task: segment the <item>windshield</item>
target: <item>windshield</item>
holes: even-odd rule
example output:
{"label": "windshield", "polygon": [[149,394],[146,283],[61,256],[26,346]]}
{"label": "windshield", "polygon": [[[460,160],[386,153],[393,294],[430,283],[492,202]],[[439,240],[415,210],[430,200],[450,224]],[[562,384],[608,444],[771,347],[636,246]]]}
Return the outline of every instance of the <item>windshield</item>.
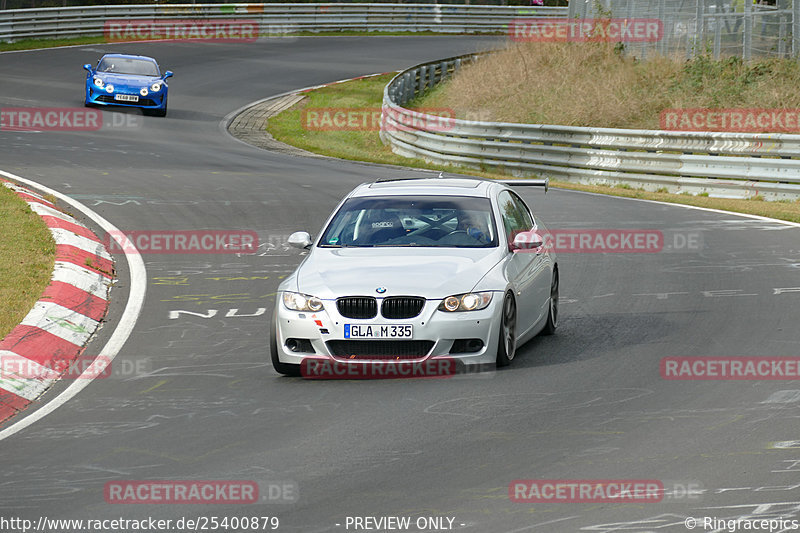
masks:
{"label": "windshield", "polygon": [[117,57],[108,57],[102,59],[99,64],[97,70],[99,72],[148,76],[160,76],[158,68],[154,62],[142,59]]}
{"label": "windshield", "polygon": [[389,196],[383,197],[351,198],[344,203],[324,232],[319,245],[323,247],[362,247],[385,246],[486,248],[497,246],[496,230],[489,199],[483,198],[448,196]]}

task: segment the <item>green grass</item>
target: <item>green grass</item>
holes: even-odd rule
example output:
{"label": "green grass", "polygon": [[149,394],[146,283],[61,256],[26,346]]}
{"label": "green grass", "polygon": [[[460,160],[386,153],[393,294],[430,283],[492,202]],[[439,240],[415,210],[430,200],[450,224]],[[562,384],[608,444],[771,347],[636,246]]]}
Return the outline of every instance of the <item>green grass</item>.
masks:
{"label": "green grass", "polygon": [[103,36],[96,37],[83,37],[71,38],[49,39],[23,39],[12,43],[0,42],[0,51],[7,51],[26,50],[44,48],[50,48],[68,46],[99,44],[107,42]]}
{"label": "green grass", "polygon": [[333,157],[362,161],[434,169],[440,168],[420,160],[413,160],[393,154],[391,149],[381,143],[377,129],[370,131],[316,131],[303,121],[303,110],[317,111],[344,108],[358,110],[380,111],[383,88],[395,74],[387,74],[330,86],[310,92],[308,97],[290,109],[269,120],[267,130],[275,139],[309,151]]}
{"label": "green grass", "polygon": [[[63,38],[51,39],[23,39],[12,43],[0,42],[0,52],[69,46],[74,46],[98,44],[105,44],[108,40],[103,36]],[[375,31],[369,32],[344,30],[342,31],[331,31],[317,32],[305,31],[283,34],[261,34],[262,39],[273,40],[288,39],[301,36],[444,36],[460,35],[453,33],[443,34],[439,32],[425,31],[416,32],[404,31],[393,32]],[[487,35],[492,33],[484,33]]]}
{"label": "green grass", "polygon": [[[331,86],[308,92],[306,98],[290,109],[270,119],[267,128],[268,132],[281,141],[319,154],[346,159],[468,174],[496,179],[508,179],[511,177],[499,172],[479,171],[453,166],[436,165],[399,156],[381,143],[377,131],[311,131],[303,120],[303,109],[337,108],[360,109],[368,108],[379,109],[381,104],[383,89],[393,75],[381,75]],[[552,185],[557,187],[618,196],[654,200],[758,215],[796,222],[800,222],[800,201],[764,202],[762,197],[752,200],[725,199],[667,193],[665,188],[655,193],[632,188],[627,184],[617,187],[584,185],[567,182],[551,181]],[[430,105],[423,99],[415,102],[424,108]]]}
{"label": "green grass", "polygon": [[0,185],[0,220],[2,224],[0,235],[0,311],[0,339],[6,336],[25,316],[32,308],[48,284],[52,274],[54,263],[55,245],[50,232],[40,217],[31,211],[28,205],[12,191],[6,187]]}
{"label": "green grass", "polygon": [[621,55],[609,43],[517,43],[463,67],[447,82],[438,86],[420,101],[420,105],[453,108],[458,116],[473,114],[486,121],[639,129],[661,129],[661,113],[668,109],[719,109],[746,108],[791,110],[800,108],[800,63],[793,59],[761,58],[745,62],[735,56],[716,60],[708,56],[700,56],[688,61],[683,57],[648,57],[647,61],[640,61],[627,55]]}

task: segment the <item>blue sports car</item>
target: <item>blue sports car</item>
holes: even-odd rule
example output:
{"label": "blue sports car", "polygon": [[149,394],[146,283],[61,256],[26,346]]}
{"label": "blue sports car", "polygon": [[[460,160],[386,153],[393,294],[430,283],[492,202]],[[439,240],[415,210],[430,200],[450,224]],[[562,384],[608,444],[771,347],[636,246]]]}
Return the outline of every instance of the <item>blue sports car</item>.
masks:
{"label": "blue sports car", "polygon": [[90,107],[98,105],[116,105],[142,108],[144,114],[166,117],[168,89],[166,79],[174,74],[167,70],[162,77],[157,62],[152,58],[144,56],[121,54],[107,54],[101,58],[96,68],[87,63],[83,68],[88,71],[85,92],[85,106]]}

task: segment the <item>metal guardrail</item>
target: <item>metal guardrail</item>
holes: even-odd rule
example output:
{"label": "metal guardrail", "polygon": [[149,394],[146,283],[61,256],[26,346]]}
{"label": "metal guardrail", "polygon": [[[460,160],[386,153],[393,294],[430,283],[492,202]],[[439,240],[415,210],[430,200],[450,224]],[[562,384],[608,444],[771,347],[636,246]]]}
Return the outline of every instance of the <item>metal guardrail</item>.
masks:
{"label": "metal guardrail", "polygon": [[112,5],[8,10],[0,12],[0,42],[29,38],[60,38],[103,35],[106,20],[136,20],[205,19],[209,20],[246,19],[258,21],[261,35],[290,35],[297,32],[344,31],[429,31],[447,33],[494,33],[507,31],[509,22],[518,17],[566,17],[567,7],[525,7],[477,5],[384,4],[241,4]]}
{"label": "metal guardrail", "polygon": [[490,168],[503,169],[516,176],[536,175],[594,184],[627,184],[651,190],[666,188],[671,192],[708,193],[712,196],[733,197],[751,197],[760,195],[767,199],[800,198],[800,135],[641,130],[482,122],[443,118],[409,110],[403,106],[465,64],[476,60],[480,55],[470,55],[420,64],[400,73],[384,88],[380,139],[397,154],[440,164],[453,164],[475,169]]}

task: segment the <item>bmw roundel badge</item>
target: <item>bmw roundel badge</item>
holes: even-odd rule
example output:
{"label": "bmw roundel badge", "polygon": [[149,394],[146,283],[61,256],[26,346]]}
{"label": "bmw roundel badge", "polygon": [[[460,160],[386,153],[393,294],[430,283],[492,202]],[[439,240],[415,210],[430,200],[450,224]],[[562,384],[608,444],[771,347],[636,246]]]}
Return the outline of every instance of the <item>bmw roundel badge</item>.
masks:
{"label": "bmw roundel badge", "polygon": [[384,287],[378,287],[376,290],[377,293],[381,294],[385,293],[387,289]]}

